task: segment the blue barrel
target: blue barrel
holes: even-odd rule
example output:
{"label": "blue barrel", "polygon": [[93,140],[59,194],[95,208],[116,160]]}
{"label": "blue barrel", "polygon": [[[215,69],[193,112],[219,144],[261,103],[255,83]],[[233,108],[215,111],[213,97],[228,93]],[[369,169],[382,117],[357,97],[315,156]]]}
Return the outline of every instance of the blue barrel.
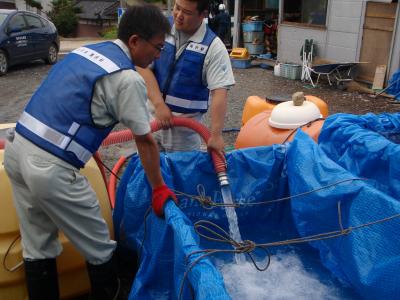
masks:
{"label": "blue barrel", "polygon": [[245,43],[244,43],[245,48],[246,48],[251,55],[255,55],[262,54],[264,51],[264,44]]}
{"label": "blue barrel", "polygon": [[259,31],[263,31],[263,21],[250,21],[248,22],[242,23],[242,26],[243,32]]}

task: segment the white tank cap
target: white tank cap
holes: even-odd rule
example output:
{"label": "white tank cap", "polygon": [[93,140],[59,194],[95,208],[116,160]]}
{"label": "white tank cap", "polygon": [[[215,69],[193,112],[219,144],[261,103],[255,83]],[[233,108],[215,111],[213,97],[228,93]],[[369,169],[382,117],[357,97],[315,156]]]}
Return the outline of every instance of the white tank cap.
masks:
{"label": "white tank cap", "polygon": [[294,129],[306,124],[317,119],[322,117],[319,109],[317,105],[310,101],[306,101],[303,92],[297,92],[292,95],[292,101],[283,102],[275,106],[272,111],[269,120],[269,125],[276,128],[285,129]]}

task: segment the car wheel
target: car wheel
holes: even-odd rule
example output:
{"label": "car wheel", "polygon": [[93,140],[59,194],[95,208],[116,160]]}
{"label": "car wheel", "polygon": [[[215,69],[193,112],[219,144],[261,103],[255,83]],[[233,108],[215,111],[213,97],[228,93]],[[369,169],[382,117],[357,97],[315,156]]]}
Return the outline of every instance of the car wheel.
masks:
{"label": "car wheel", "polygon": [[48,55],[46,59],[46,63],[51,64],[55,64],[57,61],[58,55],[58,51],[56,46],[54,45],[56,44],[51,44],[48,51]]}
{"label": "car wheel", "polygon": [[8,59],[6,53],[2,50],[0,50],[0,76],[6,74],[8,69]]}

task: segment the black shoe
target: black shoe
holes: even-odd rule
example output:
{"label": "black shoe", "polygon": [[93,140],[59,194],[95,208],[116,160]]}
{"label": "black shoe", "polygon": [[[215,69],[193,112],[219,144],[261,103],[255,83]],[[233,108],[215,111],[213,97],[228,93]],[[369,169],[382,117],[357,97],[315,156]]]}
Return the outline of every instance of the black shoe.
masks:
{"label": "black shoe", "polygon": [[120,277],[121,285],[120,292],[119,296],[121,300],[128,299],[133,282],[136,274],[138,270],[138,258],[136,252],[118,243],[115,253],[116,258],[117,262],[117,272],[119,279]]}

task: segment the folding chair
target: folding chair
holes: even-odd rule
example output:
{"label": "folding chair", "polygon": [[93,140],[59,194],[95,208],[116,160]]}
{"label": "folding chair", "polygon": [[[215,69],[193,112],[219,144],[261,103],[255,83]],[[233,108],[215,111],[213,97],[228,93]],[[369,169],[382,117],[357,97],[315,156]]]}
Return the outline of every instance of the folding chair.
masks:
{"label": "folding chair", "polygon": [[313,60],[313,55],[315,50],[312,38],[311,40],[305,40],[305,42],[302,47],[301,51],[302,67],[301,81],[307,80],[306,79],[309,74],[307,72],[308,68],[310,68],[312,64]]}

